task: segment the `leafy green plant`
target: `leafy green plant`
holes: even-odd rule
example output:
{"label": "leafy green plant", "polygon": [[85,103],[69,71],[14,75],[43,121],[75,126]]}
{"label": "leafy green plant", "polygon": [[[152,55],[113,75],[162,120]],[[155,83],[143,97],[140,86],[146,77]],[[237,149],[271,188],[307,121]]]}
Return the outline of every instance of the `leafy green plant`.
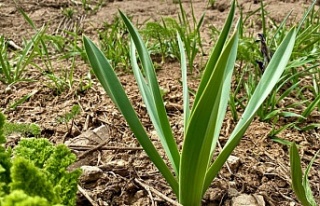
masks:
{"label": "leafy green plant", "polygon": [[299,201],[300,201],[303,206],[316,206],[318,205],[315,200],[312,193],[309,183],[308,179],[308,175],[312,166],[312,165],[316,158],[319,152],[319,150],[312,159],[307,167],[303,175],[303,173],[301,167],[301,162],[297,147],[295,143],[291,143],[290,148],[290,163],[291,173],[292,187]]}
{"label": "leafy green plant", "polygon": [[72,19],[75,12],[75,10],[74,9],[69,7],[70,8],[65,8],[62,10],[62,14],[69,19]]}
{"label": "leafy green plant", "polygon": [[145,39],[149,40],[146,43],[151,55],[154,56],[161,55],[161,63],[165,62],[166,58],[180,59],[179,58],[179,48],[178,44],[176,40],[176,33],[177,27],[181,27],[178,22],[174,19],[169,17],[165,17],[167,18],[162,18],[162,22],[147,22],[144,28],[142,30],[141,28],[141,33]]}
{"label": "leafy green plant", "polygon": [[198,52],[201,51],[203,55],[201,38],[200,33],[200,29],[202,25],[205,15],[205,13],[203,13],[199,20],[196,19],[193,5],[191,0],[190,3],[192,20],[193,24],[191,24],[183,7],[181,0],[179,0],[179,2],[180,12],[178,16],[180,25],[182,25],[182,27],[178,27],[177,30],[184,44],[185,50],[185,52],[187,56],[189,69],[192,74],[194,60]]}
{"label": "leafy green plant", "polygon": [[[63,31],[59,34],[57,30],[54,35],[44,32],[40,39],[39,38],[39,43],[34,45],[34,55],[41,60],[41,64],[32,64],[42,72],[42,74],[50,81],[45,81],[45,85],[54,91],[55,94],[59,95],[67,89],[71,89],[74,85],[75,61],[76,57],[80,56],[86,62],[86,57],[84,49],[81,43],[81,37],[79,34],[80,30],[79,25],[76,21],[76,23],[67,26],[63,24]],[[71,68],[65,67],[58,71],[57,68],[52,66],[52,59],[58,59],[58,60],[62,59],[63,61],[67,60],[68,62],[71,61]],[[29,16],[19,7],[19,11],[24,18],[27,23],[33,28],[35,32],[39,32],[41,29],[37,28],[35,24]],[[68,11],[72,12],[72,9],[65,9]],[[63,23],[69,22],[73,22],[71,21],[67,21]]]}
{"label": "leafy green plant", "polygon": [[[192,108],[190,110],[189,93],[187,82],[187,64],[182,41],[178,33],[178,40],[181,56],[181,62],[184,109],[183,119],[184,123],[184,134],[181,155],[168,120],[154,68],[148,51],[140,36],[128,18],[121,11],[120,14],[132,38],[130,51],[132,68],[141,94],[149,115],[163,147],[171,164],[171,168],[166,164],[150,140],[112,67],[101,51],[87,37],[83,37],[84,44],[90,64],[103,87],[123,115],[135,136],[147,154],[171,187],[179,202],[184,205],[200,205],[202,197],[234,149],[238,144],[260,106],[276,84],[286,66],[289,59],[295,42],[296,30],[292,28],[275,53],[248,103],[242,116],[221,152],[216,156],[215,150],[223,120],[225,116],[230,90],[232,74],[237,54],[238,36],[238,30],[234,31],[229,40],[227,38],[232,26],[235,10],[235,2],[233,2],[226,23],[206,65]],[[143,69],[140,70],[136,55],[136,50]]]}
{"label": "leafy green plant", "polygon": [[30,136],[39,137],[41,133],[41,131],[40,127],[36,124],[21,123],[17,123],[5,122],[3,131],[5,136],[7,136],[14,133],[19,133],[23,135],[25,137]]}
{"label": "leafy green plant", "polygon": [[[68,133],[69,134],[71,133],[73,124],[74,124],[74,118],[78,115],[80,114],[80,107],[77,103],[76,105],[73,105],[70,112],[67,113],[57,119],[59,121],[57,122],[64,123],[66,125]],[[71,119],[71,126],[69,126],[69,123]]]}
{"label": "leafy green plant", "polygon": [[214,7],[216,0],[208,0],[208,4],[211,8],[215,8]]}
{"label": "leafy green plant", "polygon": [[[5,149],[1,144],[0,151],[0,206],[10,206],[33,205],[37,206],[54,205],[75,205],[77,188],[77,180],[81,173],[79,169],[69,172],[67,168],[76,160],[76,156],[64,145],[55,146],[46,139],[42,138],[38,139],[34,138],[30,138],[26,139],[22,139],[14,149]],[[5,120],[4,116],[0,112],[0,140],[2,144],[5,143],[4,132]]]}

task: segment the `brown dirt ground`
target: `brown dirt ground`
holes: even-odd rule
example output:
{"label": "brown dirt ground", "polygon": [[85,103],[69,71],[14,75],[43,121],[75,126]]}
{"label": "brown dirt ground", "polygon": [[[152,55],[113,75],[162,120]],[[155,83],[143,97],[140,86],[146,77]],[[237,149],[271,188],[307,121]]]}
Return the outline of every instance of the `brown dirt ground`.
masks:
{"label": "brown dirt ground", "polygon": [[[53,91],[51,82],[41,74],[37,68],[28,68],[27,76],[37,81],[32,82],[20,82],[13,85],[6,85],[0,84],[0,106],[9,121],[16,122],[36,123],[41,126],[42,135],[56,143],[67,142],[75,145],[79,140],[78,135],[105,125],[108,130],[101,139],[89,140],[90,145],[97,145],[101,142],[105,143],[104,147],[90,152],[85,152],[79,149],[72,150],[80,157],[76,165],[98,166],[103,172],[89,180],[84,179],[80,183],[82,190],[78,195],[78,205],[157,205],[171,205],[169,202],[134,180],[139,179],[150,187],[156,189],[169,198],[176,200],[174,195],[167,184],[142,150],[130,131],[125,121],[94,78],[92,88],[84,92],[80,91],[80,79],[84,79],[90,68],[80,58],[76,61],[75,74],[75,82],[72,88],[58,95]],[[261,195],[267,205],[299,205],[296,198],[293,194],[290,184],[288,147],[273,142],[267,137],[272,128],[272,124],[261,122],[256,118],[245,134],[240,144],[232,154],[240,159],[240,163],[229,170],[225,166],[214,181],[203,199],[203,205],[231,205],[231,198],[242,194]],[[179,10],[178,5],[168,0],[130,0],[106,2],[97,12],[84,13],[80,1],[62,0],[33,0],[25,1],[21,0],[17,3],[39,27],[45,24],[49,26],[48,32],[53,33],[63,24],[64,18],[61,8],[72,7],[77,11],[74,19],[80,26],[82,33],[88,35],[93,39],[97,39],[97,31],[102,28],[104,22],[111,22],[119,9],[132,16],[134,22],[143,22],[147,20],[157,20],[164,16],[170,16],[177,17]],[[165,97],[167,111],[178,142],[182,135],[181,87],[179,83],[180,73],[178,63],[164,63],[158,72],[160,85],[168,91]],[[23,38],[29,37],[34,33],[31,27],[26,23],[13,2],[9,0],[1,0],[0,5],[0,34],[20,45],[23,43]],[[213,25],[220,29],[228,13],[229,1],[223,0],[217,2],[215,8],[208,8],[205,0],[194,0],[193,4],[198,18],[205,11],[206,16],[202,32],[203,40],[205,44],[206,52],[215,43],[210,41],[209,25]],[[301,145],[300,151],[303,156],[303,167],[307,165],[315,153],[319,148],[319,134],[314,130],[306,132],[300,132],[293,130],[286,130],[278,136],[288,140],[295,141]],[[311,2],[304,0],[269,0],[267,8],[271,19],[280,22],[289,11],[293,8],[293,14],[289,21],[293,22],[301,17],[305,7]],[[161,147],[154,134],[153,129],[137,91],[137,87],[131,74],[121,73],[121,80],[140,117],[156,146]],[[69,111],[74,104],[81,104],[81,114],[74,119],[72,131],[68,132],[66,125],[57,122],[57,118]],[[319,182],[320,178],[318,159],[314,164],[309,178],[316,200],[320,202]],[[221,145],[225,143],[235,123],[231,120],[229,111],[221,132]],[[71,60],[60,60],[53,55],[52,60],[53,65],[57,72],[70,69],[72,64]],[[246,14],[260,6],[252,0],[239,0],[239,4]],[[36,92],[30,99],[13,110],[8,109],[9,105],[31,92]],[[258,16],[254,15],[251,20],[253,24],[251,29],[255,33],[261,32],[261,24]],[[199,78],[195,74],[189,78],[191,87],[196,87]],[[184,4],[189,14],[188,0],[184,0]],[[115,150],[110,150],[110,147],[119,147]],[[90,1],[93,6],[97,1]]]}

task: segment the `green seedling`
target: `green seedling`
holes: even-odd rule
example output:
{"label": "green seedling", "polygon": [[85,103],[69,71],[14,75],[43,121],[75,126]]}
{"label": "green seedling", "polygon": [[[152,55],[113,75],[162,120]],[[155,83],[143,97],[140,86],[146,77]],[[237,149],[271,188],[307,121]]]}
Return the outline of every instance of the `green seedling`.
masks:
{"label": "green seedling", "polygon": [[15,51],[12,58],[9,58],[9,54],[8,47],[4,38],[5,37],[0,37],[0,79],[3,83],[10,84],[15,83],[21,81],[30,81],[29,79],[25,79],[25,73],[29,65],[33,63],[34,58],[38,55],[35,54],[35,49],[40,42],[41,39],[45,32],[45,28],[43,27],[33,36],[31,40],[25,42],[22,51]]}
{"label": "green seedling", "polygon": [[24,96],[11,104],[10,103],[9,109],[14,110],[16,110],[18,106],[22,105],[24,103],[29,100],[32,96],[38,92],[38,90],[36,90]]}
{"label": "green seedling", "polygon": [[172,18],[166,17],[168,18],[162,18],[162,22],[147,22],[145,26],[141,31],[141,33],[145,39],[149,40],[146,43],[151,55],[151,56],[155,56],[160,55],[161,57],[161,63],[165,62],[166,58],[179,59],[179,50],[178,43],[175,41],[176,37],[176,28],[179,26],[176,20]]}
{"label": "green seedling", "polygon": [[[121,17],[125,24],[131,36],[131,47],[130,52],[132,69],[140,91],[141,95],[157,134],[171,165],[166,164],[163,158],[153,144],[150,139],[132,106],[121,84],[109,62],[101,51],[92,41],[85,37],[83,39],[89,61],[96,75],[106,92],[124,116],[133,133],[151,160],[171,187],[179,202],[184,206],[193,205],[191,206],[201,205],[202,197],[227,160],[230,155],[238,144],[254,117],[256,112],[278,81],[288,62],[294,45],[296,33],[294,28],[289,31],[286,37],[275,52],[262,77],[247,105],[243,114],[237,123],[227,142],[218,155],[214,155],[220,131],[226,112],[230,91],[232,75],[236,59],[239,34],[237,29],[228,37],[231,29],[235,11],[235,2],[233,1],[226,22],[206,65],[194,102],[190,109],[189,92],[187,81],[187,63],[183,44],[179,34],[177,36],[180,52],[183,93],[183,111],[184,133],[182,150],[179,152],[166,112],[156,76],[155,70],[147,49],[138,32],[127,17],[120,12]],[[136,51],[140,60],[138,65]]]}
{"label": "green seedling", "polygon": [[[67,113],[57,119],[58,122],[60,123],[64,123],[66,125],[67,129],[67,134],[71,134],[72,128],[74,124],[74,120],[76,116],[80,114],[81,110],[79,109],[81,109],[79,105],[77,104],[78,105],[73,105],[70,112]],[[71,126],[69,126],[69,122],[71,121]]]}
{"label": "green seedling", "polygon": [[[199,52],[200,50],[203,55],[204,53],[201,40],[200,31],[201,26],[202,26],[205,15],[203,12],[203,14],[200,18],[199,21],[196,19],[193,6],[192,1],[190,1],[191,12],[192,20],[193,24],[191,25],[190,21],[187,16],[186,12],[183,7],[181,0],[179,0],[179,2],[180,12],[178,16],[180,25],[184,25],[181,29],[177,28],[178,31],[185,46],[185,51],[187,56],[189,69],[192,74],[193,70],[193,66],[195,58],[198,52]],[[185,29],[182,28],[184,27]]]}
{"label": "green seedling", "polygon": [[320,151],[317,152],[310,162],[307,168],[303,174],[301,167],[301,162],[297,147],[295,143],[291,143],[290,148],[290,165],[291,171],[292,187],[298,199],[303,206],[316,206],[318,205],[315,200],[311,189],[309,184],[308,175],[311,169],[312,165],[316,158],[319,152]]}
{"label": "green seedling", "polygon": [[198,53],[200,52],[204,55],[200,33],[200,29],[203,23],[204,17],[204,13],[199,20],[196,19],[192,2],[190,2],[192,18],[192,21],[187,18],[187,14],[183,7],[182,2],[179,0],[179,6],[180,10],[179,17],[179,21],[173,18],[163,18],[161,23],[155,22],[148,22],[142,32],[143,35],[148,41],[147,47],[151,53],[155,56],[159,54],[161,55],[161,62],[164,62],[167,57],[179,59],[180,58],[178,42],[176,40],[176,32],[178,32],[185,46],[185,50],[187,55],[189,69],[192,74],[194,61]]}
{"label": "green seedling", "polygon": [[210,6],[210,8],[214,8],[216,1],[217,0],[208,0],[208,6]]}
{"label": "green seedling", "polygon": [[127,34],[127,30],[124,24],[119,17],[118,18],[117,16],[111,24],[105,23],[104,25],[104,29],[99,34],[100,43],[101,47],[104,52],[105,56],[109,59],[111,64],[114,69],[128,69],[129,67],[129,58],[130,60],[129,51],[130,51],[129,47],[126,42],[128,41]]}
{"label": "green seedling", "polygon": [[[320,21],[310,19],[316,12],[314,8],[315,0],[312,5],[307,9],[302,19],[298,24],[296,43],[293,50],[292,59],[288,64],[282,76],[271,93],[258,111],[257,114],[262,121],[277,123],[280,118],[290,118],[294,120],[294,124],[293,128],[299,128],[301,123],[305,121],[311,114],[311,112],[319,108],[319,100],[317,91],[318,86],[317,82],[318,75],[317,73],[319,49],[319,36],[318,32],[319,24],[316,23]],[[286,26],[288,23],[287,21],[292,12],[290,12],[279,25],[271,21],[267,21],[272,23],[274,28],[270,30],[265,30],[270,26],[266,25],[268,16],[262,1],[260,11],[263,32],[259,37],[259,44],[254,42],[253,37],[243,35],[239,43],[238,55],[240,61],[240,73],[236,74],[236,86],[230,100],[230,106],[234,119],[237,119],[237,106],[244,110],[246,103],[251,97],[260,79],[261,74],[268,64],[273,52],[288,33]],[[240,20],[240,25],[246,25],[251,14],[244,17],[242,13]],[[302,80],[311,75],[313,80],[313,85],[306,84]],[[287,98],[296,98],[296,104],[283,104]],[[312,92],[315,97],[306,99],[305,92]],[[307,109],[301,111],[298,107]],[[258,60],[258,64],[254,63]],[[242,65],[246,65],[244,69]]]}
{"label": "green seedling", "polygon": [[62,14],[69,19],[72,19],[75,12],[76,11],[72,8],[65,8],[62,10]]}
{"label": "green seedling", "polygon": [[92,78],[91,76],[91,72],[89,71],[86,76],[86,77],[80,79],[79,88],[79,92],[83,93],[84,92],[85,92],[91,88],[93,84]]}

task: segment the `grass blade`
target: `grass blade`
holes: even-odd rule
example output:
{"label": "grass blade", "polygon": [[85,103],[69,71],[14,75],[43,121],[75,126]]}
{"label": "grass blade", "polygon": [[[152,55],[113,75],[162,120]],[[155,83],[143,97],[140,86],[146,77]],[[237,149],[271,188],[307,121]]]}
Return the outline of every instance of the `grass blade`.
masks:
{"label": "grass blade", "polygon": [[231,28],[235,12],[235,1],[233,1],[231,5],[230,11],[227,19],[222,30],[210,57],[208,61],[203,75],[198,89],[197,94],[194,101],[194,107],[196,106],[198,101],[202,95],[203,91],[205,88],[210,77],[210,74],[212,74],[214,68],[224,46]]}
{"label": "grass blade", "polygon": [[292,143],[290,147],[290,164],[291,172],[292,186],[295,193],[300,202],[305,206],[309,206],[310,205],[306,197],[306,193],[305,189],[302,184],[302,175],[301,162],[297,147],[295,143]]}
{"label": "grass blade", "polygon": [[177,35],[178,43],[180,51],[181,58],[180,56],[181,63],[182,77],[183,95],[183,115],[184,123],[185,127],[187,125],[190,113],[190,106],[189,95],[189,91],[187,81],[187,66],[185,53],[183,43],[179,34],[178,32]]}
{"label": "grass blade", "polygon": [[312,206],[316,206],[318,205],[315,200],[311,190],[308,178],[309,173],[314,162],[319,153],[320,150],[318,150],[318,151],[311,160],[310,163],[309,163],[304,175],[302,183],[305,190],[306,196],[306,197],[308,201]]}

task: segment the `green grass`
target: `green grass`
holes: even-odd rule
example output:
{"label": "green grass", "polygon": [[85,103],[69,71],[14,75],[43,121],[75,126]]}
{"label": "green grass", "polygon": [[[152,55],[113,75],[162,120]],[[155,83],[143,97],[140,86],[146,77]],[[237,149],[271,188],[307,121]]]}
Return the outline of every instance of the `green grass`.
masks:
{"label": "green grass", "polygon": [[[319,19],[314,16],[318,12],[312,4],[298,23],[298,30],[296,42],[293,51],[292,56],[282,76],[274,89],[260,108],[257,113],[261,121],[269,122],[276,125],[280,119],[288,118],[295,119],[295,123],[289,122],[288,125],[281,125],[285,128],[291,128],[302,129],[306,127],[302,123],[309,118],[313,110],[318,110],[319,106],[318,82],[319,76],[318,68],[319,44]],[[237,110],[243,110],[246,106],[247,102],[251,97],[259,81],[262,72],[256,60],[267,66],[264,54],[260,52],[261,42],[255,42],[253,38],[259,38],[253,36],[246,31],[244,26],[242,37],[240,38],[238,55],[240,62],[240,71],[235,77],[236,83],[230,98],[230,109],[233,115],[234,120],[238,121],[238,115]],[[288,32],[286,24],[291,12],[278,24],[269,20],[268,13],[265,9],[262,1],[260,10],[253,11],[249,16],[240,18],[240,25],[247,25],[248,17],[259,12],[261,17],[262,27],[268,49],[272,53],[278,46]],[[295,99],[295,104],[286,104],[287,99]],[[312,76],[312,82],[301,81]],[[272,131],[271,136],[283,130],[281,128],[277,131]],[[267,22],[271,22],[274,27],[266,26]],[[314,95],[313,96],[306,96],[306,93]],[[315,127],[308,127],[309,130]],[[301,107],[306,109],[301,111]]]}

